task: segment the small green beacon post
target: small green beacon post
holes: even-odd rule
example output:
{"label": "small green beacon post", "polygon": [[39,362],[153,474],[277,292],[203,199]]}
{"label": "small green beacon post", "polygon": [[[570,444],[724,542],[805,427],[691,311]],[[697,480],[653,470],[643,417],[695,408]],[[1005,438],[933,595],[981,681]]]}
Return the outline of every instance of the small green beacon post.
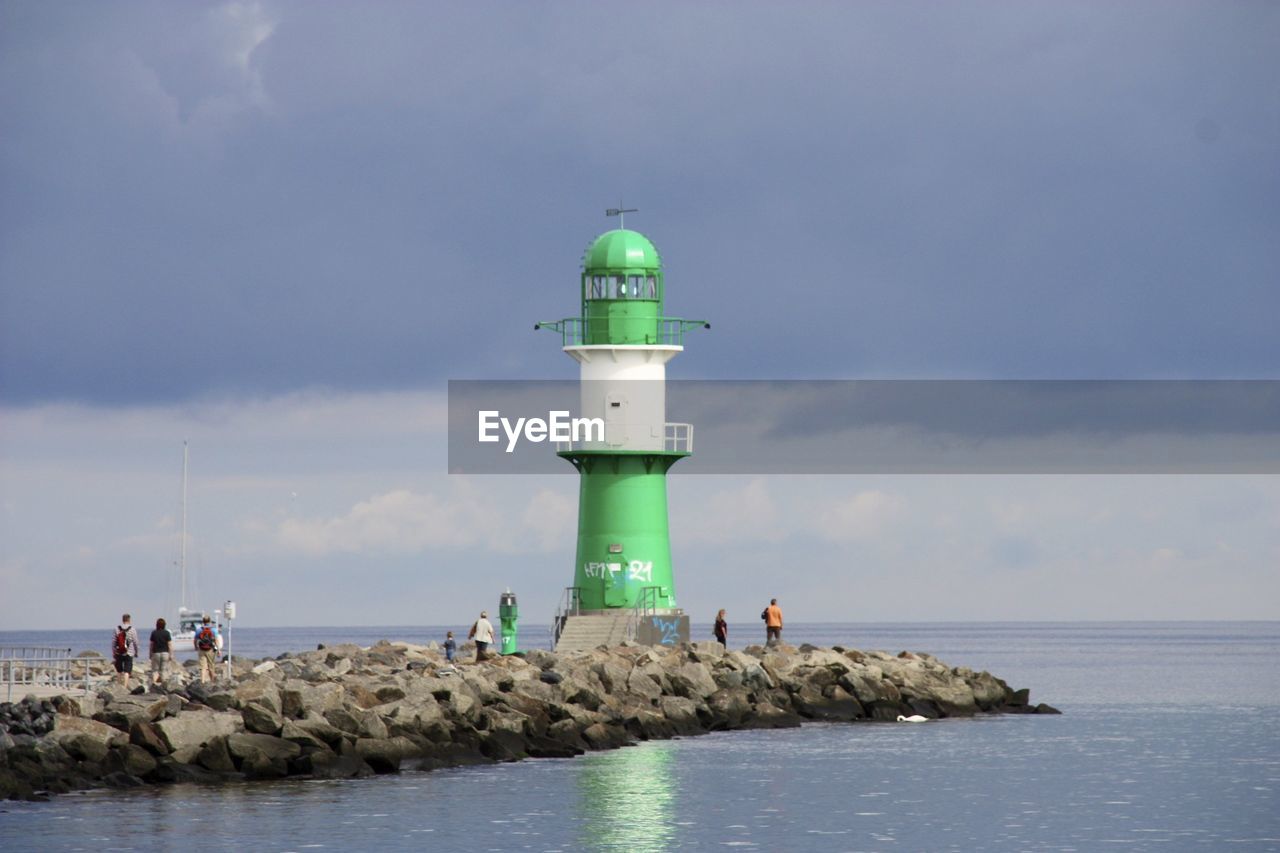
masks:
{"label": "small green beacon post", "polygon": [[517,650],[517,636],[518,608],[516,596],[508,588],[500,597],[499,615],[500,619],[501,641],[501,654],[506,655],[514,654]]}

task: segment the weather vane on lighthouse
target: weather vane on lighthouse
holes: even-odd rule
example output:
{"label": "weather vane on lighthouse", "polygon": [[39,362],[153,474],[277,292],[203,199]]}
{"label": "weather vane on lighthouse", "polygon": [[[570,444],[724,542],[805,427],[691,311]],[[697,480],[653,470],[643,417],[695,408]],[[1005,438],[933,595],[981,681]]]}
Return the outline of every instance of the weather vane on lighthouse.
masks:
{"label": "weather vane on lighthouse", "polygon": [[[664,317],[665,286],[660,257],[652,242],[642,234],[619,227],[598,236],[583,255],[579,316],[535,325],[561,333],[563,351],[580,364],[580,416],[604,422],[603,434],[560,444],[556,453],[574,465],[580,475],[579,517],[573,586],[566,588],[554,624],[556,649],[581,649],[633,639],[646,643],[671,644],[689,639],[689,617],[677,606],[669,541],[666,473],[676,462],[692,454],[692,425],[665,421],[665,364],[682,351],[686,331],[710,325],[704,321]],[[607,209],[606,216],[619,216],[638,210],[620,207]]]}
{"label": "weather vane on lighthouse", "polygon": [[610,217],[615,216],[619,216],[619,230],[625,230],[625,213],[630,212],[638,212],[638,209],[629,209],[622,207],[620,202],[619,208],[610,208],[606,210],[606,216]]}

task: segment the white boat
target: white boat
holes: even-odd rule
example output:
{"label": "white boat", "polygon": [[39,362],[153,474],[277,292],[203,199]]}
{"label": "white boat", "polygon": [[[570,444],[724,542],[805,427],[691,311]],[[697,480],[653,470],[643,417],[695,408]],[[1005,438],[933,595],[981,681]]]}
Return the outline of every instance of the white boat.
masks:
{"label": "white boat", "polygon": [[187,606],[187,497],[188,467],[188,444],[184,439],[183,451],[181,538],[179,563],[178,564],[181,581],[180,601],[177,612],[176,628],[170,628],[172,636],[172,647],[175,652],[193,651],[196,632],[203,621],[203,616],[208,615],[217,623],[220,610],[208,611],[192,609]]}

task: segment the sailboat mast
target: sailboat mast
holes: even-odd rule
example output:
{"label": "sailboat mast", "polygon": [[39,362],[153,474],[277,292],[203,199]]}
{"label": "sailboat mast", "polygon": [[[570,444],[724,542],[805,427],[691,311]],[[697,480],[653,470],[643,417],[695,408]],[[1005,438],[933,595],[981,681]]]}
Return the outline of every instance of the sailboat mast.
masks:
{"label": "sailboat mast", "polygon": [[181,609],[186,607],[186,560],[187,538],[187,484],[188,462],[188,444],[184,439],[183,464],[182,497],[181,549],[180,558],[181,582]]}

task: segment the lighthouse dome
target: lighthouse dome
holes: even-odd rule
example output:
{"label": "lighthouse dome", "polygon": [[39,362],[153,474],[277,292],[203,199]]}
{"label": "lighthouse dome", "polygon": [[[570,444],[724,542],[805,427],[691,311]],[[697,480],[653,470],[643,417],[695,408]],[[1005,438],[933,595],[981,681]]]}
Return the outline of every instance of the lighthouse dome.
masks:
{"label": "lighthouse dome", "polygon": [[624,229],[616,229],[601,234],[587,248],[583,257],[583,268],[585,273],[642,273],[660,270],[661,262],[658,252],[650,240],[638,232]]}

